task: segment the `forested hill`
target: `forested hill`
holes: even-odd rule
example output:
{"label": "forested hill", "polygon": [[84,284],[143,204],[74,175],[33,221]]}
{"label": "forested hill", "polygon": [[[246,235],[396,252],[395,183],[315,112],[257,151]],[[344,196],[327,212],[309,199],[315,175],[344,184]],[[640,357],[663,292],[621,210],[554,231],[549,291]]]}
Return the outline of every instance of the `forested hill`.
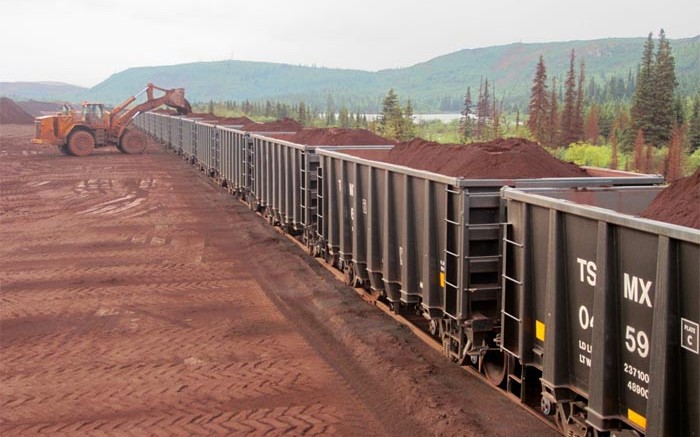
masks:
{"label": "forested hill", "polygon": [[[563,78],[568,67],[570,51],[576,49],[576,64],[584,60],[587,80],[593,79],[596,84],[603,85],[613,77],[624,80],[635,76],[641,58],[645,37],[530,44],[520,43],[454,52],[410,67],[372,72],[241,61],[201,62],[168,66],[132,68],[113,75],[79,97],[115,103],[139,90],[149,81],[164,87],[185,87],[190,101],[257,100],[270,100],[292,102],[302,101],[325,109],[330,94],[336,109],[343,105],[352,110],[370,110],[378,104],[389,88],[394,88],[402,99],[411,98],[418,112],[459,110],[467,87],[471,87],[474,99],[478,93],[480,81],[484,78],[495,84],[496,97],[507,105],[514,104],[523,105],[527,102],[538,57],[543,54],[549,77]],[[675,58],[679,89],[684,95],[700,92],[700,36],[670,41]]]}

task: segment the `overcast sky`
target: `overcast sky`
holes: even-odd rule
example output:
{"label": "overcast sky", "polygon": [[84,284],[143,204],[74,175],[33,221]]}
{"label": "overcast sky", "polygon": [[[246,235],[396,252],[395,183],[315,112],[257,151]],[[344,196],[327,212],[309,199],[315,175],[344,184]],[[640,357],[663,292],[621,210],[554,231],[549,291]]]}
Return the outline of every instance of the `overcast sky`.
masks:
{"label": "overcast sky", "polygon": [[643,37],[664,27],[670,39],[700,35],[700,0],[479,0],[353,0],[349,1],[317,0],[0,0],[0,81],[58,81],[85,86],[92,86],[129,67],[231,59],[371,70],[409,66],[453,51],[519,42],[542,42],[619,37]]}

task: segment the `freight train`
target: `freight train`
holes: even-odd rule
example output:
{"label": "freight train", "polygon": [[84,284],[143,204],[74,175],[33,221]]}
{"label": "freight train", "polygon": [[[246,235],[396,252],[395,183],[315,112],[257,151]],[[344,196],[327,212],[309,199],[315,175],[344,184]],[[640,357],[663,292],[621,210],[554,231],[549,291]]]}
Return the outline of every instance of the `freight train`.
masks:
{"label": "freight train", "polygon": [[662,177],[588,168],[589,178],[473,179],[445,175],[371,159],[388,151],[392,145],[304,145],[282,139],[286,133],[247,132],[242,126],[213,119],[177,116],[150,112],[138,115],[135,125],[191,162],[270,221],[304,243],[310,255],[321,257],[344,274],[345,282],[385,300],[394,312],[410,314],[440,342],[447,358],[473,367],[510,395],[552,417],[564,435],[572,437],[605,436],[625,437],[700,436],[700,230],[635,217],[661,190]]}

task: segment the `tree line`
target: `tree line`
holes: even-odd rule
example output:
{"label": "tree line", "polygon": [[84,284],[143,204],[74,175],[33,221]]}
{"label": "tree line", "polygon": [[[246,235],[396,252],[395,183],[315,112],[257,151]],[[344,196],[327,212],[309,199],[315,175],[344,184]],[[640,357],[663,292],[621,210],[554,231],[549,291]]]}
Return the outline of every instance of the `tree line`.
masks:
{"label": "tree line", "polygon": [[325,127],[360,128],[367,129],[370,125],[367,115],[359,111],[355,112],[350,111],[347,107],[343,106],[337,112],[329,95],[327,107],[323,110],[308,105],[303,101],[296,103],[277,102],[268,100],[262,101],[251,101],[247,100],[240,102],[230,100],[221,102],[210,101],[205,105],[201,104],[195,105],[195,109],[222,116],[233,117],[245,116],[262,121],[290,118],[297,120],[304,126]]}
{"label": "tree line", "polygon": [[[605,91],[615,94],[615,99],[599,100],[597,93],[587,99],[586,92],[595,93],[600,89],[592,82],[585,86],[585,65],[582,61],[576,70],[575,51],[571,52],[569,67],[563,89],[557,86],[556,79],[548,80],[546,65],[542,55],[537,63],[531,91],[526,124],[530,135],[542,145],[553,147],[567,147],[574,143],[587,142],[597,145],[602,138],[612,146],[611,166],[619,166],[619,152],[633,152],[633,161],[627,166],[636,171],[651,172],[662,171],[670,180],[679,177],[682,171],[683,156],[700,148],[700,94],[689,100],[676,93],[677,85],[674,60],[669,42],[661,29],[656,44],[651,32],[645,43],[639,68],[636,76],[629,75],[626,81],[612,80]],[[661,165],[655,165],[654,158],[660,148],[668,149]],[[623,102],[630,95],[630,103]]]}

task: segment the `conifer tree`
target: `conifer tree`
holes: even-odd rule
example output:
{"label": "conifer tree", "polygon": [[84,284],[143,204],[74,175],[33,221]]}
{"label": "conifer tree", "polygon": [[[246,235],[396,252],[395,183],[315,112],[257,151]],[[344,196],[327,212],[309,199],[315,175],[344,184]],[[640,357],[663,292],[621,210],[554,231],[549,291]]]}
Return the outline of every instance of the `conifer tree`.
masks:
{"label": "conifer tree", "polygon": [[307,109],[305,104],[302,100],[298,105],[297,112],[297,121],[298,121],[304,125],[307,123],[308,116],[307,113]]}
{"label": "conifer tree", "polygon": [[636,138],[634,144],[634,148],[633,167],[635,171],[643,171],[647,166],[645,162],[646,161],[645,152],[645,140],[644,135],[642,129],[638,129]]}
{"label": "conifer tree", "polygon": [[651,144],[646,144],[646,154],[643,162],[642,171],[644,173],[650,173],[654,172],[655,165],[653,160],[654,154],[653,155],[654,146]]}
{"label": "conifer tree", "polygon": [[558,108],[558,100],[556,78],[552,77],[552,92],[551,97],[549,100],[550,107],[549,109],[547,129],[546,139],[545,143],[551,146],[555,145],[559,135],[559,128],[560,122]]}
{"label": "conifer tree", "polygon": [[465,144],[474,136],[474,122],[472,118],[474,117],[473,109],[473,104],[472,100],[470,87],[468,87],[464,100],[463,104],[463,108],[461,112],[462,117],[460,119],[460,137]]}
{"label": "conifer tree", "polygon": [[480,90],[477,105],[476,137],[480,140],[486,138],[487,134],[487,127],[491,114],[491,100],[489,92],[489,87],[488,78],[485,78],[480,85]]}
{"label": "conifer tree", "polygon": [[651,132],[654,121],[653,106],[654,108],[654,60],[653,56],[654,50],[654,42],[650,32],[644,46],[641,64],[637,75],[635,95],[631,111],[633,125],[632,128],[635,133],[641,130],[645,133]]}
{"label": "conifer tree", "polygon": [[575,137],[575,141],[579,141],[583,138],[584,120],[584,99],[585,65],[583,61],[581,61],[580,66],[578,81],[573,127],[573,137]]}
{"label": "conifer tree", "polygon": [[667,181],[672,182],[678,179],[682,176],[683,145],[685,141],[685,127],[680,125],[675,125],[673,131],[669,144],[666,160],[666,172],[665,174]]}
{"label": "conifer tree", "polygon": [[618,140],[616,135],[612,135],[611,142],[611,159],[610,168],[613,169],[618,169],[619,162]]}
{"label": "conifer tree", "polygon": [[653,119],[654,123],[650,126],[650,130],[646,135],[649,142],[656,146],[667,143],[670,139],[672,134],[674,123],[674,95],[677,84],[675,72],[675,62],[669,42],[666,38],[664,30],[660,29],[658,48],[656,53],[652,79],[653,115]]}
{"label": "conifer tree", "polygon": [[613,132],[617,135],[618,143],[621,152],[632,152],[635,139],[634,134],[630,133],[632,129],[630,117],[627,111],[623,109],[619,109],[616,114],[612,124],[613,128]]}
{"label": "conifer tree", "polygon": [[379,134],[387,138],[399,139],[402,130],[403,116],[398,97],[392,88],[388,92],[383,101],[382,111],[377,121],[377,129]]}
{"label": "conifer tree", "polygon": [[677,94],[674,99],[673,104],[673,119],[674,125],[683,125],[686,121],[686,114],[684,101],[684,97]]}
{"label": "conifer tree", "polygon": [[570,65],[565,84],[564,105],[561,118],[561,135],[559,145],[566,146],[577,141],[576,128],[576,85],[575,62],[575,52],[572,48],[570,59]]}
{"label": "conifer tree", "polygon": [[592,105],[587,115],[585,124],[584,129],[584,139],[588,142],[593,144],[597,144],[600,134],[599,121],[598,110],[597,105]]}
{"label": "conifer tree", "polygon": [[326,126],[333,126],[335,123],[335,111],[333,99],[330,93],[327,97],[327,103],[326,107],[325,116]]}
{"label": "conifer tree", "polygon": [[546,69],[542,55],[540,55],[533,82],[528,110],[528,115],[527,126],[531,133],[538,142],[543,143],[548,141],[547,135],[550,112],[549,96],[547,90],[547,78]]}
{"label": "conifer tree", "polygon": [[409,141],[415,137],[415,127],[413,119],[413,108],[412,104],[411,99],[408,99],[406,106],[403,112],[402,123],[402,130],[400,139],[404,141]]}
{"label": "conifer tree", "polygon": [[348,107],[342,106],[339,113],[338,118],[338,123],[341,128],[349,128],[351,125],[351,121],[350,114],[347,108]]}

